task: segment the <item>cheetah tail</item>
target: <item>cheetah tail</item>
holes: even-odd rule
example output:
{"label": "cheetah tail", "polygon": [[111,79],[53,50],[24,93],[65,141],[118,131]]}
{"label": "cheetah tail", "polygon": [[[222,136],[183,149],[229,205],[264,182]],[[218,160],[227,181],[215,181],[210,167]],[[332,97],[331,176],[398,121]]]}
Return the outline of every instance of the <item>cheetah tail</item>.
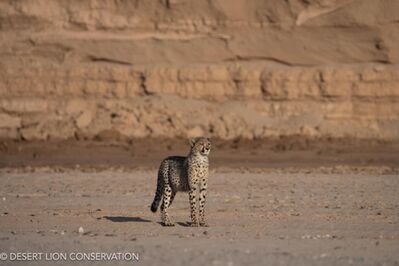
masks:
{"label": "cheetah tail", "polygon": [[160,169],[158,173],[157,186],[157,188],[155,194],[154,199],[151,205],[151,210],[152,212],[156,212],[160,203],[162,198],[163,186],[163,177]]}

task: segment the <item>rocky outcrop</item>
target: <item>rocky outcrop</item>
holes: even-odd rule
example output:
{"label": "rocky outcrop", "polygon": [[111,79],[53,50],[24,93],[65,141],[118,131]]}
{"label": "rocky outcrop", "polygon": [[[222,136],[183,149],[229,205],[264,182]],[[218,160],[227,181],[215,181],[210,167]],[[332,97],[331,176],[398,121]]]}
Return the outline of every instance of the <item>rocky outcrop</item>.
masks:
{"label": "rocky outcrop", "polygon": [[397,139],[399,135],[399,25],[398,0],[329,0],[251,1],[231,0],[196,1],[192,0],[134,1],[57,1],[29,0],[25,1],[1,1],[0,9],[0,138],[25,139],[184,137],[204,134],[225,139],[241,137],[250,139],[297,135],[309,137],[336,137]]}

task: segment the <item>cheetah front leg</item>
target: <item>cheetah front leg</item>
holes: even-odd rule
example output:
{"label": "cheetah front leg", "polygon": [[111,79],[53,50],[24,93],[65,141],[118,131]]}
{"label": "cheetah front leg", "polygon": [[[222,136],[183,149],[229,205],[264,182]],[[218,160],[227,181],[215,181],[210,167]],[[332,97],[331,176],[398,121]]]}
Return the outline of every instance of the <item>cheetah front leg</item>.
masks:
{"label": "cheetah front leg", "polygon": [[196,206],[196,186],[193,186],[189,191],[190,212],[191,220],[191,226],[194,227],[198,227],[199,225],[197,218],[197,216],[196,211],[197,213]]}
{"label": "cheetah front leg", "polygon": [[174,226],[174,224],[170,219],[167,211],[171,203],[172,190],[169,184],[165,184],[163,196],[163,201],[161,207],[161,219],[164,226]]}
{"label": "cheetah front leg", "polygon": [[205,220],[205,201],[206,197],[207,189],[206,179],[204,178],[200,184],[200,188],[199,203],[199,225],[202,226],[207,227],[208,225]]}

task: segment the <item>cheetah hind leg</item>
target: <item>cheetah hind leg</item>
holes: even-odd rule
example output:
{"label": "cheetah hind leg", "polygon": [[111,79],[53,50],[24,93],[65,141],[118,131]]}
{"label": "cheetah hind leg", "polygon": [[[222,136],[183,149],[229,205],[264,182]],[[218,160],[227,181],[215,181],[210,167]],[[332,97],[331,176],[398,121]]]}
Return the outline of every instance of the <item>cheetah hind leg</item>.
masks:
{"label": "cheetah hind leg", "polygon": [[173,226],[175,225],[173,221],[170,218],[168,213],[166,209],[168,208],[164,208],[165,203],[162,203],[161,208],[161,217],[162,225],[165,226]]}
{"label": "cheetah hind leg", "polygon": [[161,207],[161,218],[163,226],[173,226],[175,225],[171,219],[170,219],[167,211],[171,203],[172,198],[172,191],[169,185],[165,189],[163,196],[163,201]]}

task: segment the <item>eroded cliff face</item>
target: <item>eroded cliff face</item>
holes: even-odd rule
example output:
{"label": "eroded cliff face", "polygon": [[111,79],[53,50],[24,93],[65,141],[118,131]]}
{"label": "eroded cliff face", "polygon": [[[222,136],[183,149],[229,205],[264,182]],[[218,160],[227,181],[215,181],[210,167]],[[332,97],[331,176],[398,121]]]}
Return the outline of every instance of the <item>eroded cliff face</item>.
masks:
{"label": "eroded cliff face", "polygon": [[142,0],[98,1],[61,0],[55,1],[38,0],[12,1],[0,1],[0,138],[25,139],[119,137],[184,137],[204,134],[225,139],[240,137],[249,138],[265,138],[286,135],[302,135],[308,137],[339,137],[399,139],[399,0],[289,0],[285,1],[243,0],[212,0],[208,1],[176,0],[146,1]]}

